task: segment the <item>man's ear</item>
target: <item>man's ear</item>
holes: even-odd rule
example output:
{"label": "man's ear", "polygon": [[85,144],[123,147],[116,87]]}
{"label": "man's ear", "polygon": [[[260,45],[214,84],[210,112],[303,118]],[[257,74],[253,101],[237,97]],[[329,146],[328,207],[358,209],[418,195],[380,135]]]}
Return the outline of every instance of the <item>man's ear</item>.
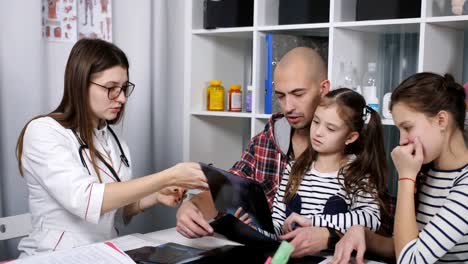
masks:
{"label": "man's ear", "polygon": [[443,131],[447,130],[449,123],[449,115],[447,111],[443,110],[442,110],[438,112],[436,116],[437,120],[436,121],[441,130]]}
{"label": "man's ear", "polygon": [[347,145],[351,144],[356,141],[359,137],[359,133],[355,131],[354,131],[350,133],[349,134],[345,142],[345,145]]}
{"label": "man's ear", "polygon": [[323,80],[320,84],[320,96],[322,97],[329,93],[330,87],[330,81],[328,80]]}

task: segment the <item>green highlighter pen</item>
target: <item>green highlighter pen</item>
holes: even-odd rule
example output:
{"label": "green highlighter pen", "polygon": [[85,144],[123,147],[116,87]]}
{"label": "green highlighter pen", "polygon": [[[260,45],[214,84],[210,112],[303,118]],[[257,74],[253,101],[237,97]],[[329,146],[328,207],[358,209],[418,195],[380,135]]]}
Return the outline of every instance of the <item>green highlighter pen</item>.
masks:
{"label": "green highlighter pen", "polygon": [[288,261],[291,254],[294,250],[294,248],[291,244],[286,241],[282,241],[282,242],[279,247],[275,253],[271,262],[271,264],[286,264]]}

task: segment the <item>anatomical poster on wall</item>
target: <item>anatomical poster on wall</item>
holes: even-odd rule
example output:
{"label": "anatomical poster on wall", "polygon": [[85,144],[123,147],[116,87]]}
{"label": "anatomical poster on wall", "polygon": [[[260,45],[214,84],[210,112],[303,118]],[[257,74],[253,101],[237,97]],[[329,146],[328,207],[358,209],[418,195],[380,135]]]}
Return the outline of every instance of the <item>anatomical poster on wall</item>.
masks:
{"label": "anatomical poster on wall", "polygon": [[44,37],[48,40],[52,41],[69,42],[75,42],[77,39],[77,13],[75,0],[42,0],[42,33]]}
{"label": "anatomical poster on wall", "polygon": [[78,1],[78,38],[99,38],[111,42],[112,40],[112,9],[111,0],[75,0]]}

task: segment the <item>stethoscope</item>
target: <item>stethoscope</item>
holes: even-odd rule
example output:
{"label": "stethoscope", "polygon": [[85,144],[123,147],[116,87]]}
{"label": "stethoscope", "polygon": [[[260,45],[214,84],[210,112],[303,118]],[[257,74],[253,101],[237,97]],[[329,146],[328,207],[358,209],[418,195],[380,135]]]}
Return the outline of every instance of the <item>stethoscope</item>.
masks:
{"label": "stethoscope", "polygon": [[[70,129],[72,130],[80,145],[79,151],[79,155],[82,163],[90,175],[91,175],[90,171],[87,165],[83,155],[83,151],[86,149],[90,149],[88,147],[82,140],[78,135],[74,129]],[[120,152],[120,158],[122,162],[126,167],[130,167],[130,165],[127,158],[126,157],[122,147],[118,138],[110,126],[107,126],[108,130],[110,131],[116,142],[119,148]],[[113,170],[112,166],[102,159],[100,159],[109,170],[118,182],[121,182],[121,180],[114,169]]]}

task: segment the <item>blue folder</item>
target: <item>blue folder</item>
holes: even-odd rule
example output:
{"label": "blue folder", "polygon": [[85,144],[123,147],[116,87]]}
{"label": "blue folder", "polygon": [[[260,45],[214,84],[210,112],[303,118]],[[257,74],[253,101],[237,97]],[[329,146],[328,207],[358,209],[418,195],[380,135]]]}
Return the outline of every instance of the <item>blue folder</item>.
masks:
{"label": "blue folder", "polygon": [[273,86],[273,56],[272,35],[270,34],[266,34],[266,50],[267,54],[266,71],[265,88],[264,113],[267,114],[272,114],[272,108]]}

